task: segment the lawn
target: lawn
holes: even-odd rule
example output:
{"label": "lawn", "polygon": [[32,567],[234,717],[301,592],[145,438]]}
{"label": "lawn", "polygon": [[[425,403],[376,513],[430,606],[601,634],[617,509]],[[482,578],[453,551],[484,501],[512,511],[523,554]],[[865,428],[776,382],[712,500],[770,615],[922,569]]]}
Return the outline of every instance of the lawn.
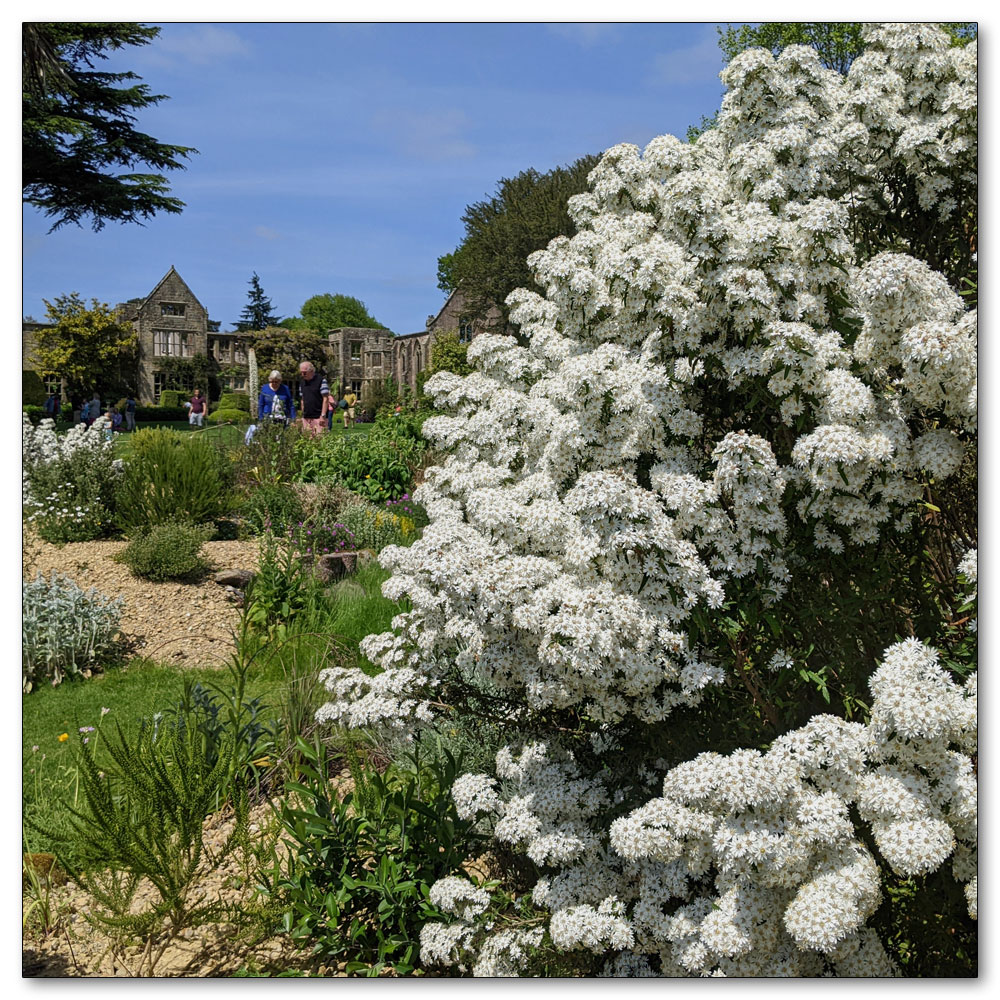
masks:
{"label": "lawn", "polygon": [[[231,675],[227,670],[182,668],[137,659],[87,680],[65,682],[57,687],[41,687],[22,698],[22,792],[24,813],[44,828],[60,829],[65,822],[65,806],[74,802],[76,778],[75,754],[83,738],[94,742],[98,763],[104,758],[100,739],[119,725],[127,736],[136,733],[143,720],[151,720],[154,713],[167,711],[181,699],[186,681],[224,692],[231,689]],[[329,608],[316,632],[305,626],[306,635],[292,631],[268,642],[249,642],[245,648],[252,660],[247,675],[246,699],[260,698],[263,721],[287,720],[290,715],[310,717],[326,695],[316,678],[319,670],[341,654],[356,655],[357,644],[366,634],[388,630],[392,617],[404,609],[382,596],[381,585],[390,575],[375,564],[360,568],[352,577],[331,588]],[[25,834],[31,852],[44,851],[50,846],[43,834],[26,829]],[[93,725],[94,732],[80,732]]]}

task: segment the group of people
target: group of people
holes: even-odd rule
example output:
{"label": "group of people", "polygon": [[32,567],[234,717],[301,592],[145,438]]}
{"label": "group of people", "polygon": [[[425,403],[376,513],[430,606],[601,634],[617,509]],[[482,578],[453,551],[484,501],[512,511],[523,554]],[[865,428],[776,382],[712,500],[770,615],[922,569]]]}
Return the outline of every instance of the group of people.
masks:
{"label": "group of people", "polygon": [[[350,389],[339,400],[331,394],[327,378],[306,360],[299,365],[299,401],[303,429],[313,437],[331,429],[335,413],[341,411],[344,429],[354,425],[357,395]],[[258,420],[287,424],[296,420],[299,414],[289,386],[283,383],[280,371],[272,369],[267,381],[260,389],[257,408]],[[102,407],[99,395],[95,392],[93,398],[82,403],[73,402],[73,421],[83,421],[89,428],[104,411],[110,422],[109,432],[121,430],[122,424],[128,432],[135,430],[137,404],[132,394],[127,398],[120,413],[117,406]],[[186,405],[190,425],[202,428],[208,409],[208,400],[199,387]],[[57,420],[62,408],[59,393],[51,393],[45,403],[46,414]]]}
{"label": "group of people", "polygon": [[[103,406],[99,395],[96,391],[91,399],[82,401],[75,399],[68,404],[71,408],[71,422],[76,423],[83,422],[88,429],[103,413],[109,420],[108,430],[112,432],[120,430],[124,426],[127,431],[135,431],[136,410],[137,406],[135,398],[130,394],[119,411],[119,406]],[[64,405],[58,392],[51,392],[45,402],[44,407],[46,416],[58,421]]]}
{"label": "group of people", "polygon": [[[355,409],[358,396],[349,389],[338,402],[331,393],[327,379],[311,362],[305,361],[299,365],[299,385],[302,427],[308,434],[316,436],[331,429],[335,411],[341,410],[344,429],[355,423]],[[287,423],[296,420],[299,414],[289,386],[283,383],[280,371],[272,370],[260,391],[257,408],[258,420]]]}

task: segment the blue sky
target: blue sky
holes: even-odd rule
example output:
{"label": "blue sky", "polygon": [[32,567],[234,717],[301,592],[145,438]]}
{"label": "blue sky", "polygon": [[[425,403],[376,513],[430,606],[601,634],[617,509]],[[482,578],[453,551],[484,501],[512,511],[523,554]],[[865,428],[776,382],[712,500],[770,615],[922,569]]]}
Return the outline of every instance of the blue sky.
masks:
{"label": "blue sky", "polygon": [[161,140],[198,148],[185,170],[167,174],[173,193],[187,204],[181,216],[156,216],[144,226],[110,224],[99,233],[69,225],[49,235],[47,220],[33,208],[23,210],[23,313],[43,320],[46,300],[73,291],[111,304],[146,294],[173,264],[224,330],[233,326],[245,304],[249,278],[255,271],[279,316],[296,315],[307,297],[324,291],[361,297],[376,318],[397,333],[415,332],[445,299],[436,286],[436,259],[459,244],[465,206],[492,194],[498,179],[531,167],[543,171],[622,141],[644,144],[667,131],[679,135],[719,106],[721,61],[714,24],[351,24],[173,23],[148,46],[117,53],[105,66],[136,71],[153,91],[171,98],[143,113],[137,126]]}

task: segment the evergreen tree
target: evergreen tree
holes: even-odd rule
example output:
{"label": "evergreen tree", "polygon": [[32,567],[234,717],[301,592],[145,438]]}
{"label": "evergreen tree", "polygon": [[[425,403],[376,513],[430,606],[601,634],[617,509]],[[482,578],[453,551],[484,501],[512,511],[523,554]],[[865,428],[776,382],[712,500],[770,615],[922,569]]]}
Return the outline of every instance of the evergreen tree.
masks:
{"label": "evergreen tree", "polygon": [[270,299],[266,297],[260,283],[258,275],[254,272],[249,282],[251,287],[248,296],[248,302],[236,324],[236,329],[242,332],[254,330],[262,330],[278,324],[279,318],[274,312]]}
{"label": "evergreen tree", "polygon": [[[153,94],[134,72],[95,72],[95,60],[107,58],[107,50],[148,44],[161,29],[132,23],[42,23],[24,24],[22,62],[22,199],[55,220],[51,230],[90,217],[93,230],[100,231],[107,221],[138,222],[161,211],[179,214],[185,203],[170,195],[166,180],[160,173],[135,172],[136,165],[145,164],[157,171],[183,169],[182,160],[198,150],[162,142],[133,128],[137,111],[157,104],[167,96]],[[130,172],[116,174],[111,171],[121,166]]]}
{"label": "evergreen tree", "polygon": [[597,162],[597,156],[585,156],[566,167],[558,167],[543,174],[533,169],[526,170],[511,178],[501,178],[493,197],[468,206],[462,220],[465,226],[465,236],[454,252],[442,256],[438,262],[438,287],[449,293],[461,285],[467,307],[473,316],[485,320],[492,306],[499,310],[506,325],[508,312],[505,300],[514,289],[524,287],[539,291],[525,260],[532,252],[545,248],[552,239],[560,235],[573,236],[577,231],[567,211],[568,198],[587,190],[587,176]]}

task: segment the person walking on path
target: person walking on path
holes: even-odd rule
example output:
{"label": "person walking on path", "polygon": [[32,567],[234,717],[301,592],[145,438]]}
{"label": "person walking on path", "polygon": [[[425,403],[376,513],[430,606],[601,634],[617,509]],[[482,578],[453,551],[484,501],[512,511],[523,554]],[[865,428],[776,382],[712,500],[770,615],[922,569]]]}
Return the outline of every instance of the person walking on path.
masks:
{"label": "person walking on path", "polygon": [[137,405],[134,397],[131,393],[126,399],[125,410],[125,429],[130,432],[135,431],[136,427],[136,409]]}
{"label": "person walking on path", "polygon": [[344,397],[344,402],[348,405],[343,409],[344,421],[344,429],[355,423],[355,405],[357,401],[357,397],[353,390],[349,390]]}
{"label": "person walking on path", "polygon": [[289,387],[283,384],[280,372],[276,370],[272,370],[268,378],[268,382],[261,387],[258,402],[258,420],[267,420],[285,425],[296,417],[294,402]]}
{"label": "person walking on path", "polygon": [[54,420],[58,420],[61,408],[61,401],[58,392],[51,392],[45,402],[44,407],[46,416]]}
{"label": "person walking on path", "polygon": [[206,403],[205,397],[203,396],[200,388],[194,390],[194,396],[190,399],[189,421],[189,425],[199,427],[203,426]]}
{"label": "person walking on path", "polygon": [[303,361],[299,367],[303,430],[311,436],[318,436],[326,430],[326,416],[329,405],[330,390],[326,377],[317,372],[314,365],[308,361]]}

